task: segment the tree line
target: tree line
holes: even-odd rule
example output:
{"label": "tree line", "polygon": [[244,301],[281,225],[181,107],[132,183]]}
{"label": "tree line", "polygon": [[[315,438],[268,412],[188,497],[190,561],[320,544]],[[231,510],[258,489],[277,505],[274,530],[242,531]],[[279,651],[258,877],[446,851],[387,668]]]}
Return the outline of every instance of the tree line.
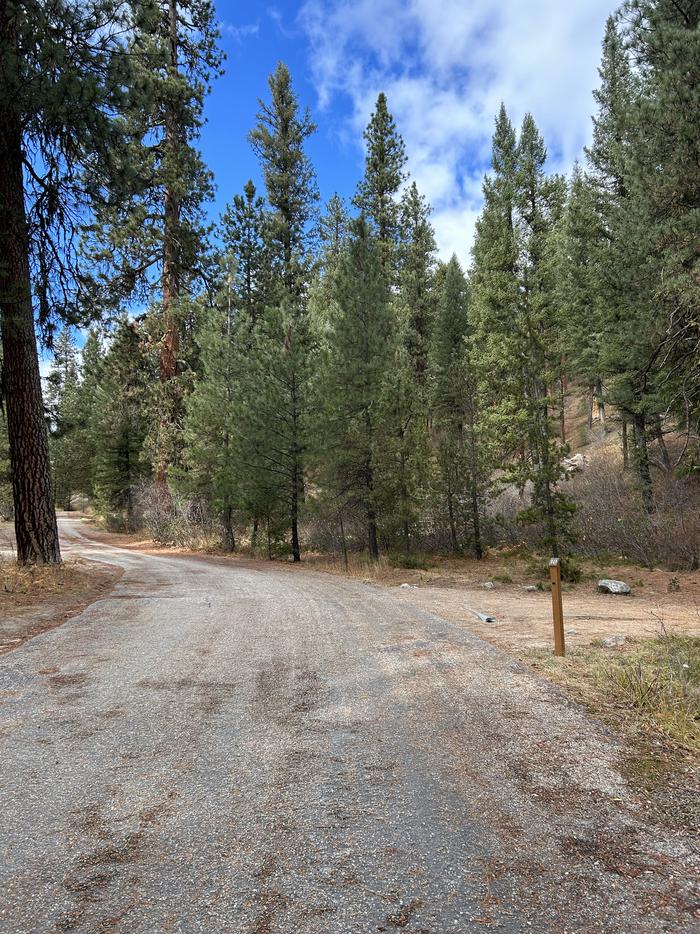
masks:
{"label": "tree line", "polygon": [[[16,92],[1,95],[0,180],[8,256],[0,273],[4,395],[10,466],[20,561],[58,560],[53,504],[69,506],[75,493],[85,494],[102,514],[133,525],[145,487],[167,520],[179,495],[216,517],[223,546],[234,550],[239,541],[301,560],[305,530],[317,520],[333,527],[343,546],[410,553],[426,541],[480,558],[495,534],[488,503],[507,484],[524,494],[519,520],[534,526],[548,551],[567,549],[574,503],[566,488],[568,445],[564,417],[569,381],[587,395],[602,432],[611,407],[620,421],[625,452],[644,511],[655,511],[654,460],[691,476],[697,465],[700,145],[697,123],[700,100],[700,3],[630,0],[606,24],[591,144],[569,178],[548,172],[546,144],[529,113],[516,130],[503,105],[495,120],[491,160],[469,268],[438,260],[429,206],[408,174],[405,145],[382,93],[364,133],[365,168],[350,204],[335,194],[322,208],[306,144],[317,127],[298,101],[287,67],[277,65],[248,139],[262,166],[263,194],[249,180],[210,229],[203,218],[214,183],[196,148],[206,92],[222,64],[212,5],[203,1],[128,4],[92,0],[88,5],[56,4],[43,14],[41,48],[29,31],[35,4],[0,4],[3,68]],[[33,327],[34,318],[55,352],[43,406]],[[80,353],[72,329],[92,323]],[[77,106],[65,111],[69,89]]]}

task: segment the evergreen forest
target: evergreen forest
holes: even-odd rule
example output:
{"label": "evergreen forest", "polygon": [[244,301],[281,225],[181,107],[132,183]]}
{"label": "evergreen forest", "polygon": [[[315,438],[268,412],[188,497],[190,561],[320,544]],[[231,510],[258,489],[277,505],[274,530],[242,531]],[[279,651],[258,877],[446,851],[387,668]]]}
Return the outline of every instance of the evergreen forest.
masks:
{"label": "evergreen forest", "polygon": [[[260,165],[261,188],[243,176],[216,224],[206,218],[216,185],[198,147],[210,87],[225,66],[212,0],[21,0],[0,0],[0,314],[1,318],[0,513],[14,519],[19,563],[60,562],[56,510],[89,509],[115,531],[146,529],[157,541],[301,561],[310,552],[383,558],[418,567],[424,553],[483,556],[492,548],[521,545],[575,564],[576,557],[607,551],[644,563],[696,569],[700,561],[700,6],[699,0],[627,0],[604,27],[598,86],[591,104],[592,139],[567,177],[549,171],[547,145],[531,114],[514,126],[505,101],[493,118],[491,169],[483,180],[483,207],[470,253],[440,261],[429,205],[408,172],[409,155],[386,94],[379,93],[364,133],[364,164],[351,200],[318,189],[308,143],[318,129],[283,62],[269,76],[248,141]],[[52,368],[42,381],[38,361],[49,352]]]}

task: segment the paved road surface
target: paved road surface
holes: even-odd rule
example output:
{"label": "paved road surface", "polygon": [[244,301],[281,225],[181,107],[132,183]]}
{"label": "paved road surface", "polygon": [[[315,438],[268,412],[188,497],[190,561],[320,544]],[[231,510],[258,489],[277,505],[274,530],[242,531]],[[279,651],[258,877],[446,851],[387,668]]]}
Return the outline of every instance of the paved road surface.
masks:
{"label": "paved road surface", "polygon": [[653,931],[690,929],[687,854],[681,842],[648,825],[618,771],[616,742],[578,707],[493,648],[447,622],[394,600],[389,593],[361,583],[284,567],[143,554],[92,542],[80,520],[61,520],[65,552],[119,564],[125,573],[110,597],[0,659],[0,930],[11,932],[248,932],[254,934],[508,931]]}

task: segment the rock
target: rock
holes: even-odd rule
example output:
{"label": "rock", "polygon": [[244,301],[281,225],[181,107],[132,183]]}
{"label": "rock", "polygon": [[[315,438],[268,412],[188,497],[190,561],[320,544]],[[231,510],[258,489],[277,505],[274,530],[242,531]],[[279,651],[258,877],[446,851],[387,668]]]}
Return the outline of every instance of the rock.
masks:
{"label": "rock", "polygon": [[589,464],[589,460],[585,455],[578,453],[562,460],[562,465],[565,471],[569,475],[580,471]]}
{"label": "rock", "polygon": [[571,635],[575,635],[579,634],[578,630],[571,628],[573,629],[568,629],[566,630],[566,634]]}
{"label": "rock", "polygon": [[491,581],[488,581],[484,583],[483,582],[482,587],[486,589],[495,589],[495,583]]}
{"label": "rock", "polygon": [[631,589],[627,584],[622,581],[606,579],[598,580],[598,591],[602,593],[607,593],[615,595],[631,595]]}
{"label": "rock", "polygon": [[415,585],[413,585],[409,583],[402,583],[398,586],[403,589],[416,589]]}
{"label": "rock", "polygon": [[623,645],[626,641],[626,636],[621,634],[617,634],[603,638],[602,642],[604,646],[609,647],[613,647]]}
{"label": "rock", "polygon": [[525,585],[521,588],[527,592],[538,592],[540,588],[536,585]]}

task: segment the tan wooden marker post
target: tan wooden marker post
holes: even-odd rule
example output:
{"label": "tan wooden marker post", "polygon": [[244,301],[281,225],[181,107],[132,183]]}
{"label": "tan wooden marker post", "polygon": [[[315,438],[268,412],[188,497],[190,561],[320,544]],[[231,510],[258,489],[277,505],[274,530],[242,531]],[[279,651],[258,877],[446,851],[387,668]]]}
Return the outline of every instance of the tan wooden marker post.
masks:
{"label": "tan wooden marker post", "polygon": [[560,558],[552,558],[549,563],[552,596],[554,635],[554,654],[557,656],[565,656],[565,640],[564,636]]}

